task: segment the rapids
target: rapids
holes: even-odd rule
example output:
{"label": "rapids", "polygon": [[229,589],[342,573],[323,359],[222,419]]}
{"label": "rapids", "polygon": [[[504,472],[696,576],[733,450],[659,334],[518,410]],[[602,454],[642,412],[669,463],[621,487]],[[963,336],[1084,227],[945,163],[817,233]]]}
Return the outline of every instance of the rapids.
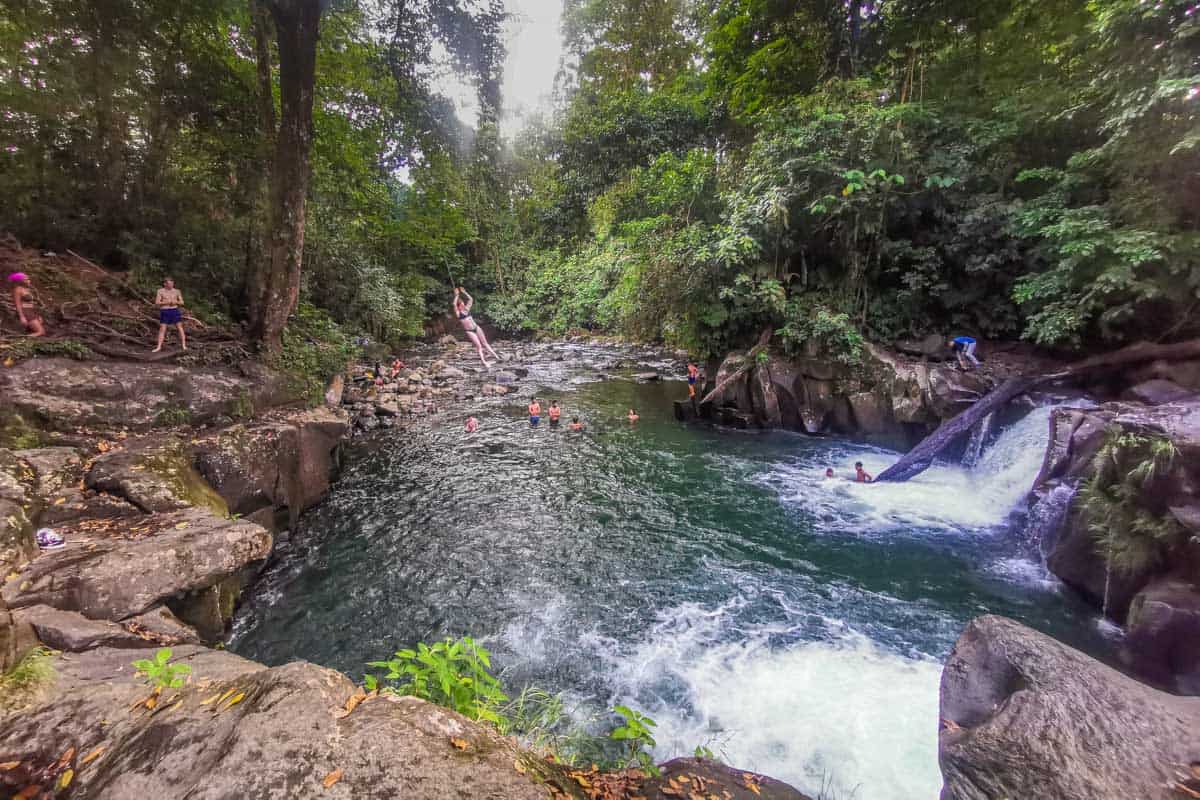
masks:
{"label": "rapids", "polygon": [[[582,708],[632,704],[658,720],[659,759],[688,754],[703,743],[737,766],[770,774],[815,795],[824,788],[839,797],[931,800],[940,787],[936,755],[939,668],[965,622],[982,613],[1002,613],[1089,649],[1090,615],[1046,575],[1012,517],[1033,482],[1046,443],[1048,409],[1038,409],[985,444],[974,468],[938,464],[906,484],[861,485],[849,481],[855,459],[877,473],[897,454],[842,440],[682,426],[672,418],[671,399],[686,396],[686,383],[594,379],[621,351],[557,344],[536,349],[520,394],[448,409],[424,430],[383,435],[356,452],[326,501],[304,516],[238,613],[228,646],[237,653],[273,664],[301,657],[361,676],[366,662],[422,640],[469,634],[485,641],[511,694],[528,684],[564,693]],[[523,406],[534,393],[561,401],[565,420],[578,413],[588,427],[581,435],[527,424]],[[461,430],[468,412],[479,418],[482,430],[470,437]],[[623,418],[632,405],[642,414],[635,426]]]}

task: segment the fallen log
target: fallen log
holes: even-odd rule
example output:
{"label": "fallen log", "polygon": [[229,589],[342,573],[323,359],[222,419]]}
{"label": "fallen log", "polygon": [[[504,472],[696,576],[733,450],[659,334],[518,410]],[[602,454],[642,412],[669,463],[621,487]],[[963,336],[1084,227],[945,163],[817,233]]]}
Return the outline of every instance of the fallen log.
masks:
{"label": "fallen log", "polygon": [[993,411],[997,410],[1014,398],[1046,382],[1089,375],[1151,361],[1163,360],[1174,361],[1200,358],[1200,339],[1165,345],[1142,342],[1108,353],[1083,359],[1058,372],[1043,375],[1011,377],[961,413],[947,421],[894,464],[883,471],[874,479],[878,482],[900,482],[908,480],[927,469],[941,452]]}
{"label": "fallen log", "polygon": [[756,345],[749,350],[746,355],[746,363],[733,373],[717,384],[715,388],[708,392],[700,402],[702,405],[711,401],[722,393],[726,387],[745,376],[756,364],[759,353],[764,352],[774,332],[774,328],[768,327],[761,333]]}

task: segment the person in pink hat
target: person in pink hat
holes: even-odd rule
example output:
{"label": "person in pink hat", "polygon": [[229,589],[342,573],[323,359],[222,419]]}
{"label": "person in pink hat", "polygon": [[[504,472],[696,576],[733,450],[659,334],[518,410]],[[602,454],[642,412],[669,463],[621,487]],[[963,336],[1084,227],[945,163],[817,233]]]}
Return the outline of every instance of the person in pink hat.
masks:
{"label": "person in pink hat", "polygon": [[21,324],[29,337],[40,337],[46,335],[42,317],[37,311],[37,301],[32,289],[29,277],[25,273],[17,272],[9,275],[8,280],[12,287],[12,301]]}

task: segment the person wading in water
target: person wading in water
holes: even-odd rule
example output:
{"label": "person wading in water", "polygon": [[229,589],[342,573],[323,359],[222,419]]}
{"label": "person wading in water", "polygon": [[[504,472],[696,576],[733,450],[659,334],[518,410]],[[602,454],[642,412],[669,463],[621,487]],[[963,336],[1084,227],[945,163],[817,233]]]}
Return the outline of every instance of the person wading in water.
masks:
{"label": "person wading in water", "polygon": [[487,360],[485,356],[485,350],[499,361],[500,357],[489,344],[483,331],[474,321],[471,314],[473,300],[463,287],[456,287],[453,302],[453,310],[468,337],[475,346],[485,368],[490,368],[491,364]]}
{"label": "person wading in water", "polygon": [[163,285],[156,293],[155,304],[160,308],[159,315],[160,327],[157,340],[157,345],[152,352],[160,352],[163,347],[168,327],[174,325],[178,331],[182,350],[187,351],[186,336],[182,319],[182,313],[179,307],[184,304],[181,292],[175,288],[172,278],[164,278]]}
{"label": "person wading in water", "polygon": [[45,335],[43,320],[36,310],[36,299],[32,290],[29,277],[25,273],[17,272],[10,274],[8,280],[13,285],[12,292],[12,300],[20,323],[29,337],[40,337]]}

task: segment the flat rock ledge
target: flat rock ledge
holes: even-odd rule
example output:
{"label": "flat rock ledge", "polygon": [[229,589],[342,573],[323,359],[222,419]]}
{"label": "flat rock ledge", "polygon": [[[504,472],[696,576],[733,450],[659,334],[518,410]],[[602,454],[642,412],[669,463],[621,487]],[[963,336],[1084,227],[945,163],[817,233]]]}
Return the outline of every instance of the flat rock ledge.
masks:
{"label": "flat rock ledge", "polygon": [[128,538],[107,536],[90,542],[86,536],[71,536],[63,549],[42,554],[3,586],[2,596],[12,610],[40,604],[66,611],[77,611],[89,619],[119,621],[142,613],[167,600],[214,586],[269,556],[272,544],[272,534],[257,524],[220,518],[207,509],[191,508],[137,518],[128,527]]}
{"label": "flat rock ledge", "polygon": [[1045,800],[1177,800],[1185,795],[1170,788],[1179,770],[1200,759],[1200,698],[1176,696],[1151,688],[1047,636],[1003,617],[983,616],[970,623],[957,642],[943,671],[940,696],[942,725],[939,737],[939,760],[944,780],[942,800],[995,800],[999,798],[1038,798]]}

